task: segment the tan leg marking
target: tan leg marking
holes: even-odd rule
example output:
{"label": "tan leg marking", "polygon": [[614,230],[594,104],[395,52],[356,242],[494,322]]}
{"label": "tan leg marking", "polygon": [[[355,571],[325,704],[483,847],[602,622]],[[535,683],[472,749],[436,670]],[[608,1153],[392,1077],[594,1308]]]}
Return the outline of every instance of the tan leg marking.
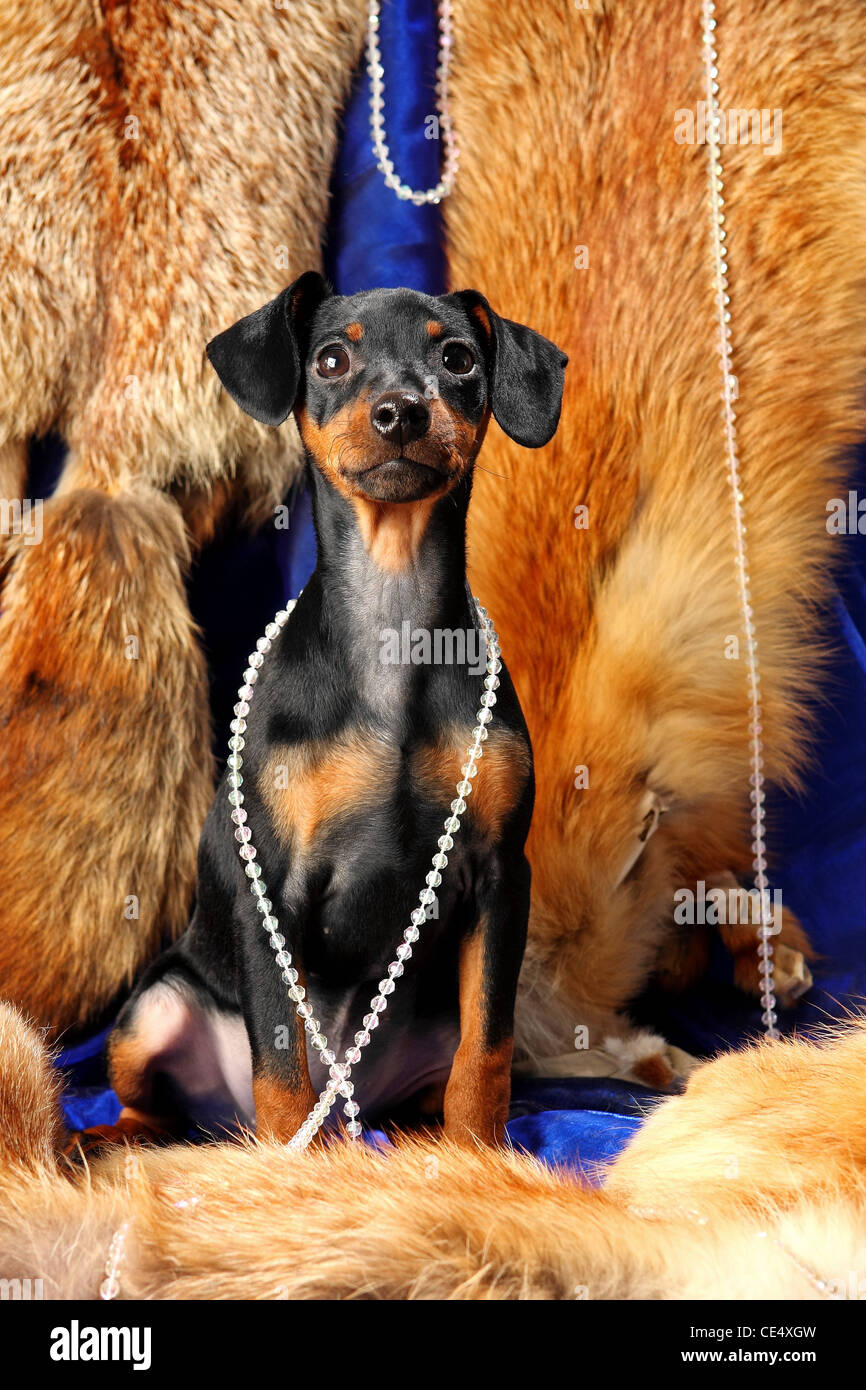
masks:
{"label": "tan leg marking", "polygon": [[300,1088],[294,1089],[278,1078],[261,1074],[253,1082],[257,1137],[285,1144],[292,1138],[309,1114],[318,1098],[309,1076],[305,1056],[304,1061],[305,1080]]}
{"label": "tan leg marking", "polygon": [[485,925],[482,919],[474,933],[461,942],[459,968],[461,1042],[455,1055],[445,1092],[444,1107],[445,1132],[448,1137],[468,1142],[499,1143],[503,1140],[510,1096],[513,1042],[511,1038],[491,1050],[484,1043],[483,961]]}

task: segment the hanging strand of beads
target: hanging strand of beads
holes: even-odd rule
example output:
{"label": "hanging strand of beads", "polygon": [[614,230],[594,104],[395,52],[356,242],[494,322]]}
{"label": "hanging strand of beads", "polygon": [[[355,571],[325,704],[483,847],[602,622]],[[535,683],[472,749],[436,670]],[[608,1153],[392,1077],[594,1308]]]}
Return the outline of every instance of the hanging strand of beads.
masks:
{"label": "hanging strand of beads", "polygon": [[735,405],[739,387],[733,372],[730,304],[723,190],[723,171],[720,146],[719,77],[714,0],[702,0],[702,38],[708,118],[708,148],[713,274],[719,333],[718,342],[721,370],[725,452],[732,499],[736,576],[745,640],[749,715],[750,795],[754,884],[759,904],[758,951],[763,1025],[769,1038],[778,1037],[771,936],[776,934],[770,916],[765,834],[762,720],[758,643],[751,594],[743,494],[738,453]]}
{"label": "hanging strand of beads", "polygon": [[450,0],[441,0],[439,7],[439,50],[436,74],[436,92],[438,112],[438,126],[444,143],[444,156],[440,181],[434,187],[424,190],[416,190],[402,181],[397,173],[387,144],[384,117],[384,96],[385,74],[379,42],[380,10],[379,0],[368,0],[367,70],[370,80],[370,126],[373,151],[386,184],[402,201],[409,201],[415,205],[437,204],[452,192],[457,174],[459,155],[451,113],[448,83],[453,42],[453,15]]}

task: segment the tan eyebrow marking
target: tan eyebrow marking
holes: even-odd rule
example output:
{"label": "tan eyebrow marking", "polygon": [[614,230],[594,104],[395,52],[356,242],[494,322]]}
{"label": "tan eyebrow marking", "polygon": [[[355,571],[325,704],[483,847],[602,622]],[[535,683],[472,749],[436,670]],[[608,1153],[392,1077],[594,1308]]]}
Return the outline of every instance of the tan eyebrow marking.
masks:
{"label": "tan eyebrow marking", "polygon": [[426,331],[431,338],[436,338],[442,335],[444,328],[440,322],[430,319],[426,325]]}
{"label": "tan eyebrow marking", "polygon": [[346,335],[351,341],[356,342],[362,338],[364,333],[363,326],[357,322],[353,322],[346,327]]}

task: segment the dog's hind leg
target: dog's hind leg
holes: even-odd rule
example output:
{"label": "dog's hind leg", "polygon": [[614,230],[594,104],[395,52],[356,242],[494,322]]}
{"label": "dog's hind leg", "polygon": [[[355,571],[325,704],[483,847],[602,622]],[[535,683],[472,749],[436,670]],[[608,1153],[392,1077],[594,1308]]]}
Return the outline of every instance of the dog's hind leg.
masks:
{"label": "dog's hind leg", "polygon": [[253,1114],[250,1050],[242,1014],[214,996],[185,950],[185,939],[154,963],[121,1013],[107,1045],[109,1079],[124,1108],[116,1124],[89,1129],[75,1140],[84,1150],[112,1142],[182,1136],[192,1127],[218,1134],[251,1123]]}
{"label": "dog's hind leg", "polygon": [[213,1132],[251,1122],[253,1113],[250,1048],[241,1011],[224,1007],[182,964],[163,971],[159,979],[136,995],[122,1015],[109,1043],[109,1074],[130,1122],[156,1120],[158,1127],[174,1127],[185,1122]]}

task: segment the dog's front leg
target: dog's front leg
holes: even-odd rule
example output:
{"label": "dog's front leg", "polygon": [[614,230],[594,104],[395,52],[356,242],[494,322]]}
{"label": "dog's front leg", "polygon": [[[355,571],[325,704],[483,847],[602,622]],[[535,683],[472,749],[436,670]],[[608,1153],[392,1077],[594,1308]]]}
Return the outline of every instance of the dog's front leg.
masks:
{"label": "dog's front leg", "polygon": [[461,940],[459,966],[460,1040],[446,1089],[444,1105],[445,1130],[448,1137],[491,1144],[503,1141],[510,1096],[514,1009],[517,983],[525,945],[529,910],[530,868],[520,851],[514,861],[501,856],[486,870],[476,888],[477,916]]}
{"label": "dog's front leg", "polygon": [[[288,992],[292,986],[283,979],[267,934],[262,928],[262,917],[257,913],[246,922],[242,937],[242,1005],[252,1053],[253,1093],[258,1137],[285,1143],[294,1136],[318,1099],[310,1077],[306,1047],[306,1029]],[[301,928],[298,920],[281,919],[280,930],[287,939],[286,949],[292,953],[292,968],[298,971],[298,985],[306,988],[300,955]]]}

